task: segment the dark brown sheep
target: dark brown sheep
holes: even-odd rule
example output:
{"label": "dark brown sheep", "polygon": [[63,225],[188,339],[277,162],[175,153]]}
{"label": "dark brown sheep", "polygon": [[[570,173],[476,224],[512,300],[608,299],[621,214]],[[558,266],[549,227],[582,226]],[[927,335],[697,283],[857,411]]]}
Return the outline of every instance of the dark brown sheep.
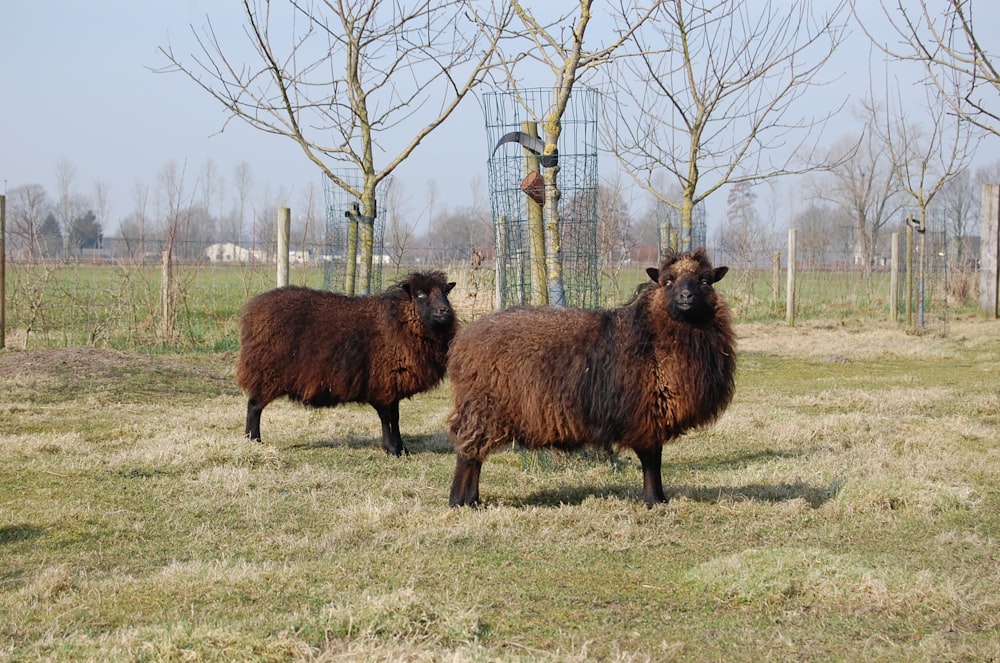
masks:
{"label": "dark brown sheep", "polygon": [[612,451],[619,447],[632,448],[642,464],[644,501],[649,506],[666,501],[661,478],[661,446],[692,428],[714,421],[729,404],[734,391],[735,346],[728,308],[712,287],[729,271],[727,267],[713,268],[702,249],[692,253],[665,255],[659,267],[646,269],[653,282],[640,287],[634,300],[618,309],[595,311],[567,308],[515,308],[493,313],[467,326],[452,343],[447,367],[454,394],[454,409],[449,418],[451,439],[458,455],[450,497],[451,506],[473,505],[479,502],[479,477],[483,461],[492,451],[515,442],[526,448],[551,447],[565,449],[593,446]]}
{"label": "dark brown sheep", "polygon": [[248,396],[245,434],[251,439],[260,441],[260,419],[263,408],[282,395],[312,407],[330,407],[349,402],[370,403],[378,413],[382,426],[382,448],[389,454],[398,456],[407,452],[399,432],[399,401],[437,386],[445,374],[447,349],[455,334],[457,322],[447,296],[454,286],[441,272],[411,273],[406,280],[378,295],[353,297],[289,285],[257,296],[245,305],[241,321],[240,350],[235,380]]}

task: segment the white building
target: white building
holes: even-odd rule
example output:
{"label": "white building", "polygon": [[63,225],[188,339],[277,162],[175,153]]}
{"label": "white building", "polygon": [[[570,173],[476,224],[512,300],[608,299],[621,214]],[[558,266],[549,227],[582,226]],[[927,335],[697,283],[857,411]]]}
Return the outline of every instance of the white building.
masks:
{"label": "white building", "polygon": [[205,248],[204,254],[210,263],[244,263],[262,260],[262,253],[258,250],[250,250],[229,242],[212,244]]}

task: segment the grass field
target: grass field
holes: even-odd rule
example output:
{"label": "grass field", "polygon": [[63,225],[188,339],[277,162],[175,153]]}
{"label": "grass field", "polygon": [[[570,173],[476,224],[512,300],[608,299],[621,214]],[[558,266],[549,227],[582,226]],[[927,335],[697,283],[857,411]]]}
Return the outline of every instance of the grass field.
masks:
{"label": "grass field", "polygon": [[262,445],[241,438],[245,403],[233,384],[233,351],[145,354],[90,346],[0,352],[0,660],[263,661],[403,660],[410,661],[1000,661],[1000,324],[969,316],[952,319],[945,334],[908,335],[889,324],[836,320],[805,320],[793,328],[774,323],[740,323],[736,400],[717,425],[691,434],[664,449],[664,479],[672,501],[649,511],[643,505],[638,461],[632,456],[500,453],[483,466],[481,509],[449,509],[446,502],[454,459],[444,431],[450,396],[447,385],[403,403],[401,425],[412,456],[388,459],[378,448],[380,431],[375,411],[360,405],[314,412],[281,400],[264,411]]}
{"label": "grass field", "polygon": [[[148,351],[228,351],[237,349],[237,323],[240,310],[249,297],[274,287],[274,268],[266,266],[184,265],[175,268],[177,287],[176,335],[166,340],[160,333],[160,269],[159,265],[54,263],[30,265],[14,264],[8,268],[7,346],[21,349],[86,345]],[[869,286],[856,271],[801,271],[796,285],[798,319],[856,317],[887,320],[889,316],[889,274],[875,272]],[[785,319],[784,281],[775,297],[772,272],[743,272],[733,269],[717,287],[730,301],[736,318],[745,321],[767,322]],[[463,322],[471,320],[495,308],[494,272],[489,269],[475,270],[463,263],[436,266],[459,284],[450,297]],[[603,306],[615,306],[628,299],[637,285],[647,280],[645,265],[630,265],[614,271],[601,271],[600,298]],[[928,288],[928,327],[939,331],[952,317],[969,312],[976,299],[971,292],[945,299],[945,287],[933,279]],[[319,288],[324,286],[323,268],[298,266],[290,272],[291,283]],[[400,279],[411,267],[400,270],[386,266],[381,277],[385,286]],[[954,285],[974,281],[974,275],[953,275],[951,289],[958,290]]]}

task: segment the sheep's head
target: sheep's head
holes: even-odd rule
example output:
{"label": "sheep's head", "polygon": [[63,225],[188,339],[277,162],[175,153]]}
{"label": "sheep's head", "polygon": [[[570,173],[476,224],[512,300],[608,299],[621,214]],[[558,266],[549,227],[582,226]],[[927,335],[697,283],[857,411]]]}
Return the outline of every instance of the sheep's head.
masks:
{"label": "sheep's head", "polygon": [[696,324],[708,321],[715,315],[718,301],[713,285],[724,277],[728,270],[725,266],[714,268],[702,248],[689,253],[680,253],[672,252],[664,255],[659,268],[650,268],[646,270],[650,278],[662,288],[669,314],[675,320]]}
{"label": "sheep's head", "polygon": [[454,286],[456,282],[447,282],[445,275],[441,272],[411,273],[407,280],[400,285],[412,302],[419,317],[428,328],[436,330],[447,328],[454,324],[454,313],[447,296]]}

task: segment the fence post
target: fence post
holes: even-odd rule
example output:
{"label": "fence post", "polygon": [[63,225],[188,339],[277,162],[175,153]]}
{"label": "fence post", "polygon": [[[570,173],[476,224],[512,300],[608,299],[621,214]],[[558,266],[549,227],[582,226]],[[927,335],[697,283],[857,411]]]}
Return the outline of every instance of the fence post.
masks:
{"label": "fence post", "polygon": [[984,313],[993,318],[1000,317],[1000,184],[984,184],[982,188],[981,201],[981,238],[980,303],[980,308]]}
{"label": "fence post", "polygon": [[781,259],[781,251],[775,251],[772,256],[772,306],[776,306],[780,299],[780,281]]}
{"label": "fence post", "polygon": [[797,236],[797,229],[790,227],[788,235],[788,259],[786,293],[786,321],[789,326],[794,326],[795,320],[795,286],[797,254],[796,242]]}
{"label": "fence post", "polygon": [[0,349],[5,348],[5,305],[6,301],[5,290],[5,213],[6,203],[4,194],[0,194]]}
{"label": "fence post", "polygon": [[280,287],[288,285],[289,279],[289,246],[290,224],[290,208],[286,206],[278,207],[277,232],[277,251],[276,260],[277,264],[276,287]]}
{"label": "fence post", "polygon": [[899,232],[892,232],[891,237],[890,295],[889,297],[890,319],[894,322],[898,322],[899,318],[899,270],[900,266],[899,245],[899,241],[900,237]]}
{"label": "fence post", "polygon": [[507,281],[506,258],[508,254],[507,249],[507,241],[506,216],[502,215],[495,219],[494,226],[495,231],[496,261],[496,266],[495,285],[496,293],[495,308],[498,310],[505,308],[507,301]]}
{"label": "fence post", "polygon": [[905,233],[905,243],[906,284],[905,319],[906,328],[912,328],[913,324],[913,294],[914,282],[913,271],[914,229],[912,223],[907,223]]}

